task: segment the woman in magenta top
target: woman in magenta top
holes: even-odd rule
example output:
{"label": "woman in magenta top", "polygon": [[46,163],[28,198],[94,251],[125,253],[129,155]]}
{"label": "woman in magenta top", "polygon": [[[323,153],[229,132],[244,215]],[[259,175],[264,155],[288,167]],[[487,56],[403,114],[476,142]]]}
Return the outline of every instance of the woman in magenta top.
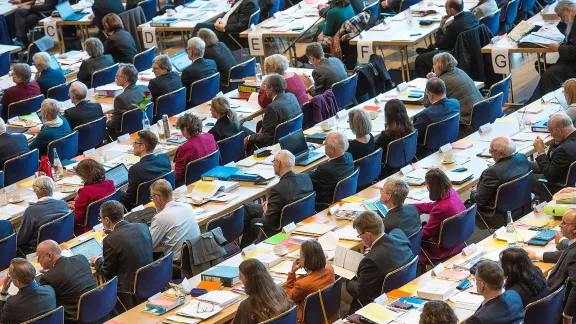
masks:
{"label": "woman in magenta top", "polygon": [[78,194],[75,199],[76,200],[68,203],[70,209],[74,210],[74,231],[76,236],[80,235],[92,229],[86,226],[85,227],[87,209],[88,205],[93,202],[101,199],[115,192],[115,186],[113,181],[105,179],[105,171],[102,165],[98,162],[92,159],[86,159],[81,161],[80,161],[76,168],[77,175],[82,179],[84,186],[78,190]]}
{"label": "woman in magenta top", "polygon": [[[423,226],[422,240],[427,241],[438,242],[440,233],[441,222],[450,217],[457,215],[466,209],[459,196],[453,188],[449,179],[441,169],[431,169],[426,173],[425,180],[426,187],[429,192],[429,198],[433,202],[414,204],[419,213],[424,213],[430,215],[428,222]],[[450,249],[441,248],[441,246],[422,243],[430,260],[438,260],[455,255],[462,250],[462,244]],[[420,262],[427,262],[425,257],[421,252],[420,257]]]}
{"label": "woman in magenta top", "polygon": [[[264,62],[264,70],[266,74],[276,73],[282,76],[286,82],[286,91],[295,95],[301,107],[306,102],[310,100],[306,91],[306,86],[300,77],[295,73],[291,72],[287,72],[289,65],[287,58],[284,56],[277,53],[266,58]],[[265,108],[273,101],[266,97],[265,90],[262,86],[259,91],[258,99],[259,105],[263,108]]]}
{"label": "woman in magenta top", "polygon": [[189,162],[199,159],[212,153],[218,149],[213,135],[208,133],[202,135],[202,122],[199,117],[191,113],[187,113],[180,116],[176,123],[176,127],[181,130],[182,135],[188,140],[177,149],[174,160],[175,166],[175,178],[177,187],[184,184],[185,179],[186,167]]}

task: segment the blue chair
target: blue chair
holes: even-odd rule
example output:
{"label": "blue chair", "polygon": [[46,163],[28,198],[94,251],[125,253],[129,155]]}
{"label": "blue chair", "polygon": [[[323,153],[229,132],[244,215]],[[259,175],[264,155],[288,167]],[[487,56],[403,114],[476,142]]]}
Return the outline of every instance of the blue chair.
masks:
{"label": "blue chair", "polygon": [[1,190],[4,186],[4,172],[2,171],[0,171],[0,188]]}
{"label": "blue chair", "polygon": [[563,299],[565,292],[565,285],[562,285],[560,288],[543,298],[526,305],[525,310],[524,324],[555,324],[561,322],[563,310]]}
{"label": "blue chair", "polygon": [[[121,127],[119,133],[119,135],[127,134],[131,134],[143,129],[142,128],[143,113],[137,108],[134,109],[130,110],[123,113],[121,119]],[[146,113],[148,120],[153,121],[152,113],[153,115],[153,104],[149,103],[147,107]]]}
{"label": "blue chair", "polygon": [[172,270],[173,252],[170,252],[169,254],[152,263],[140,268],[136,271],[134,283],[134,295],[141,299],[146,299],[164,290],[164,289],[172,279],[173,274]]}
{"label": "blue chair", "polygon": [[230,137],[221,140],[217,142],[218,148],[220,152],[220,164],[224,165],[229,163],[238,161],[244,158],[244,132],[240,131],[239,133]]}
{"label": "blue chair", "polygon": [[[247,27],[246,25],[245,29],[250,29],[250,27],[252,24],[257,25],[259,21],[260,17],[260,13],[261,13],[260,9],[259,9],[251,15]],[[241,50],[242,52],[244,49],[242,43],[230,34],[228,34],[229,38],[235,42]]]}
{"label": "blue chair", "polygon": [[65,83],[52,87],[47,90],[47,98],[53,99],[59,101],[66,101],[70,99],[69,94],[69,90],[71,83],[70,81],[69,83]]}
{"label": "blue chair", "polygon": [[502,109],[502,104],[503,94],[502,92],[492,97],[483,100],[474,104],[472,108],[470,121],[470,125],[474,130],[478,130],[482,126],[489,123],[493,123],[497,118],[500,118],[505,115]]}
{"label": "blue chair", "polygon": [[10,159],[6,161],[4,167],[3,171],[4,175],[4,186],[8,186],[15,183],[28,177],[33,176],[38,169],[39,165],[39,153],[37,148],[33,150],[16,157]]}
{"label": "blue chair", "polygon": [[418,254],[414,258],[405,265],[388,273],[385,277],[383,283],[381,293],[387,293],[395,289],[397,289],[403,286],[416,278],[416,274],[418,262]]}
{"label": "blue chair", "polygon": [[[138,3],[139,4],[136,5],[141,7],[144,13],[147,22],[151,21],[156,15],[156,2],[153,0],[146,0]],[[142,71],[147,69],[148,68],[141,70],[134,64],[138,70],[138,71]]]}
{"label": "blue chair", "polygon": [[393,169],[399,169],[409,164],[414,158],[416,154],[417,150],[417,145],[418,131],[414,130],[413,132],[403,137],[396,140],[390,142],[387,147],[387,151],[386,155],[383,160],[386,167]]}
{"label": "blue chair", "polygon": [[229,77],[227,81],[226,87],[228,91],[236,90],[239,84],[244,82],[232,82],[232,80],[239,80],[249,76],[256,76],[255,69],[255,58],[251,58],[251,59],[236,65],[230,68],[229,73]]}
{"label": "blue chair", "polygon": [[60,244],[66,242],[70,240],[74,237],[74,222],[73,211],[69,211],[67,214],[47,223],[43,224],[39,229],[37,239],[37,245],[46,240],[53,240]]}
{"label": "blue chair", "polygon": [[268,18],[273,17],[276,12],[282,11],[285,6],[285,0],[274,0],[274,2],[272,5],[272,6],[269,11],[269,15]]}
{"label": "blue chair", "polygon": [[437,151],[440,147],[448,143],[452,143],[457,139],[459,127],[459,122],[460,114],[458,113],[444,120],[437,122],[432,123],[427,126],[424,137],[424,141],[423,145],[429,150],[433,151]]}
{"label": "blue chair", "polygon": [[118,189],[115,192],[107,196],[96,201],[91,202],[87,207],[86,212],[84,226],[91,229],[95,226],[101,223],[100,213],[99,215],[100,208],[105,202],[113,200],[120,201],[120,193]]}
{"label": "blue chair", "polygon": [[10,61],[10,51],[6,51],[6,52],[0,54],[0,76],[3,76],[9,73],[10,69],[11,62]]}
{"label": "blue chair", "polygon": [[134,206],[144,205],[150,202],[150,188],[152,184],[156,181],[160,179],[166,179],[171,185],[174,189],[174,172],[173,170],[168,173],[160,176],[156,178],[139,184],[137,188],[136,203],[135,201]]}
{"label": "blue chair", "polygon": [[219,72],[215,74],[200,80],[194,82],[190,85],[190,89],[189,93],[188,100],[193,108],[214,98],[219,92],[220,76]]}
{"label": "blue chair", "polygon": [[78,151],[80,154],[85,151],[90,149],[99,147],[103,143],[107,136],[106,131],[106,117],[102,117],[98,119],[88,123],[77,126],[72,130],[78,133]]}
{"label": "blue chair", "polygon": [[507,5],[505,18],[504,23],[504,32],[506,33],[510,31],[513,27],[518,13],[519,5],[520,0],[510,0]]}
{"label": "blue chair", "polygon": [[503,93],[503,97],[502,102],[503,104],[508,102],[511,85],[511,79],[512,75],[510,74],[502,80],[496,83],[491,86],[488,93],[486,97],[488,98],[499,93]]}
{"label": "blue chair", "polygon": [[532,10],[534,7],[536,0],[522,0],[522,3],[520,4],[520,8],[525,14],[526,12],[526,18],[530,18],[529,17],[534,15],[532,11]]}
{"label": "blue chair", "polygon": [[302,129],[303,114],[301,113],[293,118],[277,125],[275,129],[274,138],[273,144],[277,144],[278,140],[286,136],[295,131]]}
{"label": "blue chair", "polygon": [[379,5],[380,5],[379,1],[376,1],[370,5],[366,6],[364,9],[365,11],[369,11],[371,15],[371,16],[378,15],[379,9]]}
{"label": "blue chair", "polygon": [[421,228],[416,232],[409,236],[408,238],[410,242],[412,251],[414,255],[418,256],[420,254],[421,248],[421,243],[422,237],[423,227],[419,227]]}
{"label": "blue chair", "polygon": [[[26,62],[28,62],[29,65],[33,65],[33,56],[37,53],[44,51],[48,52],[48,50],[54,47],[54,43],[50,36],[47,36],[47,35],[35,41],[28,46]],[[42,43],[43,49],[41,51],[37,44],[37,43]]]}
{"label": "blue chair", "polygon": [[92,89],[100,86],[109,84],[115,82],[115,78],[119,67],[119,63],[117,63],[109,67],[96,71],[92,74],[91,81]]}
{"label": "blue chair", "polygon": [[[137,71],[141,72],[152,68],[153,64],[153,60],[155,56],[156,50],[155,46],[135,55],[133,59],[133,65],[136,67]],[[147,0],[140,3],[149,3],[153,5],[155,15],[155,3],[151,0]],[[148,15],[146,20],[149,21],[152,19],[148,19]],[[146,10],[144,10],[146,16]]]}
{"label": "blue chair", "polygon": [[117,294],[118,278],[116,276],[102,285],[82,294],[79,300],[77,314],[75,320],[84,323],[93,323],[105,317],[114,309],[117,302]]}
{"label": "blue chair", "polygon": [[378,148],[376,151],[359,159],[354,162],[354,166],[359,169],[359,173],[357,187],[357,191],[360,191],[369,186],[379,177],[381,171],[382,155],[382,149]]}
{"label": "blue chair", "polygon": [[292,307],[292,308],[285,312],[276,316],[273,318],[263,322],[258,323],[260,324],[294,324],[298,321],[297,320],[298,309],[296,305]]}
{"label": "blue chair", "polygon": [[316,213],[315,208],[315,202],[316,194],[317,193],[313,192],[288,204],[283,207],[281,212],[280,219],[280,223],[276,230],[281,230],[285,226],[293,222],[296,224],[313,215]]}
{"label": "blue chair", "polygon": [[357,81],[359,75],[355,74],[341,81],[334,83],[331,87],[331,89],[334,94],[336,101],[339,110],[355,102]]}
{"label": "blue chair", "polygon": [[400,7],[399,13],[406,10],[411,6],[421,1],[418,0],[402,0]]}
{"label": "blue chair", "polygon": [[241,206],[229,214],[210,221],[206,224],[206,233],[218,227],[220,227],[225,238],[229,242],[224,247],[226,254],[225,258],[228,258],[240,252],[239,241],[243,232],[244,224],[244,217],[245,211],[243,206]]}
{"label": "blue chair", "polygon": [[500,8],[492,13],[487,15],[479,19],[480,24],[484,24],[490,30],[493,35],[497,35],[499,29],[501,10]]}
{"label": "blue chair", "polygon": [[174,116],[186,110],[186,87],[182,87],[177,90],[160,96],[156,99],[156,103],[154,107],[154,120],[156,121],[161,119],[164,114],[168,115],[168,117]]}
{"label": "blue chair", "polygon": [[0,240],[0,272],[8,268],[9,268],[11,260],[17,256],[17,242],[16,233],[14,233]]}
{"label": "blue chair", "polygon": [[303,322],[311,324],[318,323],[329,323],[329,319],[335,315],[339,314],[341,300],[342,278],[342,277],[336,279],[334,283],[329,286],[307,296],[304,301],[303,310]]}
{"label": "blue chair", "polygon": [[64,313],[63,306],[60,306],[44,314],[22,323],[23,324],[63,324],[64,322]]}
{"label": "blue chair", "polygon": [[40,95],[12,103],[7,107],[7,114],[9,119],[13,117],[28,115],[36,112],[41,109],[41,105],[44,99],[44,95]]}
{"label": "blue chair", "polygon": [[209,154],[196,160],[189,162],[186,166],[185,177],[185,184],[188,185],[197,181],[201,179],[201,175],[219,165],[220,155],[219,151],[217,150]]}
{"label": "blue chair", "polygon": [[9,45],[13,45],[12,39],[9,32],[8,25],[8,24],[4,15],[0,15],[0,44]]}
{"label": "blue chair", "polygon": [[354,195],[357,191],[357,186],[359,173],[359,169],[356,168],[352,174],[345,178],[339,181],[336,185],[333,199],[332,203],[337,202],[347,197]]}
{"label": "blue chair", "polygon": [[51,164],[54,160],[54,154],[53,150],[56,149],[60,160],[69,160],[77,156],[78,148],[78,131],[73,131],[72,133],[61,138],[55,140],[49,143],[47,147],[47,152]]}

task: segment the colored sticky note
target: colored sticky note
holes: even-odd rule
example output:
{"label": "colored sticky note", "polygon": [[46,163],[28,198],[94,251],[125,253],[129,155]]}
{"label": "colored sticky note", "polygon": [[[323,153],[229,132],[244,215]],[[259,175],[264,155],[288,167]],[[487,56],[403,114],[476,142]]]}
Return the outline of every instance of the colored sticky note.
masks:
{"label": "colored sticky note", "polygon": [[368,106],[364,106],[363,109],[367,111],[373,111],[375,112],[379,110],[381,108],[378,106],[374,106],[366,105]]}
{"label": "colored sticky note", "polygon": [[495,123],[508,123],[517,122],[517,118],[515,117],[506,117],[502,118],[497,118],[495,121]]}
{"label": "colored sticky note", "polygon": [[488,240],[483,241],[485,242],[480,243],[480,245],[491,248],[495,248],[500,249],[507,246],[508,243],[505,241],[501,241],[494,239],[490,239]]}
{"label": "colored sticky note", "polygon": [[355,203],[362,202],[366,199],[353,195],[355,196],[350,196],[343,199],[342,200],[343,202],[350,203]]}
{"label": "colored sticky note", "polygon": [[266,243],[270,244],[275,245],[285,240],[290,237],[290,234],[283,233],[279,233],[271,237],[264,241]]}
{"label": "colored sticky note", "polygon": [[408,293],[412,294],[415,293],[420,289],[421,289],[421,286],[416,285],[412,284],[407,284],[403,286],[399,289],[401,290]]}
{"label": "colored sticky note", "polygon": [[530,219],[522,221],[522,224],[529,226],[536,227],[542,227],[548,225],[548,221],[546,220],[533,219]]}
{"label": "colored sticky note", "polygon": [[400,299],[399,298],[412,296],[412,293],[409,293],[399,289],[396,289],[391,291],[386,294],[389,297],[396,298]]}

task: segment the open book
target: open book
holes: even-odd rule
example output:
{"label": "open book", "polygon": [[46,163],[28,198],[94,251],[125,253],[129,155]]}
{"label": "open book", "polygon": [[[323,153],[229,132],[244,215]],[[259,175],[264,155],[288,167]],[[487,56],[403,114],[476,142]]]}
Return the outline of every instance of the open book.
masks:
{"label": "open book", "polygon": [[358,252],[350,250],[338,245],[336,248],[335,253],[333,265],[336,274],[349,280],[351,280],[355,276],[358,269],[359,264],[365,256]]}

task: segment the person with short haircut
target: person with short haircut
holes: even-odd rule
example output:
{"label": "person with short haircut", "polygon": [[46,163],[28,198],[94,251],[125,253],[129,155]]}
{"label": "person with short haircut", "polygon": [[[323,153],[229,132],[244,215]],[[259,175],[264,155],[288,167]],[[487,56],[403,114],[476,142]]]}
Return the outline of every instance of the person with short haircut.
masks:
{"label": "person with short haircut", "polygon": [[[386,161],[388,145],[393,141],[408,135],[414,131],[414,127],[407,113],[406,108],[403,102],[397,99],[391,99],[384,105],[385,125],[385,129],[380,134],[376,140],[375,145],[383,149],[382,162]],[[383,164],[383,171],[385,174],[389,171],[385,169]],[[389,170],[390,174],[397,171]]]}
{"label": "person with short haircut", "polygon": [[235,111],[230,108],[230,100],[224,96],[218,96],[212,99],[210,107],[211,116],[217,120],[213,127],[207,132],[213,135],[215,141],[220,141],[226,139],[239,133],[241,129],[237,115]]}
{"label": "person with short haircut", "polygon": [[503,269],[495,261],[482,261],[478,264],[475,276],[476,287],[478,294],[483,296],[484,300],[481,305],[476,311],[465,323],[468,324],[479,324],[483,323],[500,324],[521,323],[524,317],[524,309],[521,298],[515,290],[508,290],[504,291],[504,285],[505,277]]}
{"label": "person with short haircut", "polygon": [[[80,177],[85,186],[79,189],[75,200],[68,203],[69,208],[74,210],[74,230],[76,237],[92,229],[86,225],[87,219],[86,220],[88,206],[92,203],[113,194],[116,190],[114,181],[105,178],[105,169],[100,163],[92,159],[84,159],[78,163],[75,170],[76,174]],[[97,215],[91,215],[94,217]]]}
{"label": "person with short haircut", "polygon": [[88,99],[86,99],[88,88],[81,82],[75,81],[70,85],[69,94],[71,101],[74,105],[74,106],[65,110],[63,116],[68,122],[71,129],[84,124],[89,123],[98,119],[104,117],[103,109],[100,103],[92,102]]}
{"label": "person with short haircut", "polygon": [[37,126],[29,129],[28,131],[37,135],[31,143],[30,141],[29,148],[31,150],[38,149],[40,157],[48,155],[47,148],[49,143],[72,133],[68,122],[65,118],[61,118],[59,113],[60,113],[59,105],[57,101],[52,99],[45,99],[41,105],[42,126],[41,128]]}
{"label": "person with short haircut", "polygon": [[31,69],[29,65],[24,63],[15,63],[12,68],[12,80],[15,84],[15,85],[4,90],[1,103],[2,105],[2,119],[8,121],[9,112],[11,117],[25,115],[16,111],[9,111],[10,104],[37,96],[41,94],[40,86],[35,80],[31,80]]}
{"label": "person with short haircut", "polygon": [[109,13],[103,17],[102,22],[105,34],[108,36],[104,44],[104,54],[111,54],[115,63],[132,63],[133,59],[138,52],[134,39],[130,33],[124,29],[122,21],[118,15],[114,13]]}
{"label": "person with short haircut", "polygon": [[92,0],[92,11],[93,15],[92,22],[99,28],[98,36],[100,40],[105,40],[104,29],[102,22],[104,16],[111,13],[119,15],[129,9],[125,8],[121,0]]}
{"label": "person with short haircut", "polygon": [[354,219],[353,226],[362,242],[366,247],[370,249],[365,255],[358,267],[357,274],[353,279],[347,282],[346,289],[350,295],[354,298],[350,307],[349,314],[352,314],[362,307],[374,301],[374,299],[382,294],[383,282],[386,275],[411,261],[414,257],[411,248],[410,242],[402,230],[398,229],[394,229],[386,233],[382,218],[372,211],[367,211],[362,213]]}
{"label": "person with short haircut", "polygon": [[126,191],[121,193],[120,200],[125,207],[129,211],[136,206],[137,192],[138,187],[141,183],[155,179],[170,172],[172,168],[169,157],[165,153],[157,154],[152,153],[158,143],[158,137],[152,132],[148,130],[142,130],[137,133],[137,136],[133,143],[133,155],[140,157],[140,161],[135,164],[129,169],[128,180],[128,187]]}
{"label": "person with short haircut", "polygon": [[568,105],[569,105],[565,112],[572,120],[576,125],[576,78],[566,80],[563,84],[562,88],[563,86],[564,96]]}
{"label": "person with short haircut", "polygon": [[[91,80],[93,73],[110,66],[114,64],[114,60],[111,54],[104,54],[104,46],[98,38],[90,37],[85,42],[85,49],[90,58],[82,62],[78,71],[77,80],[85,84],[88,88],[92,88]],[[121,1],[119,0],[96,0],[91,8],[94,10],[97,3]],[[101,29],[101,21],[99,24]]]}
{"label": "person with short haircut", "polygon": [[61,2],[57,0],[49,0],[28,2],[24,0],[12,0],[11,3],[16,4],[17,8],[14,13],[13,19],[14,29],[14,33],[16,37],[16,45],[25,48],[27,48],[30,44],[28,36],[29,31],[37,26],[41,20],[50,15],[56,8],[56,6]]}
{"label": "person with short haircut", "polygon": [[0,170],[4,170],[4,166],[6,161],[10,160],[10,159],[28,152],[29,150],[28,142],[26,138],[23,134],[16,133],[12,134],[7,133],[6,129],[6,125],[3,119],[0,118]]}
{"label": "person with short haircut", "polygon": [[229,49],[224,42],[219,41],[218,37],[213,30],[206,28],[201,28],[198,33],[198,37],[204,41],[206,46],[205,49],[204,58],[213,60],[216,63],[217,69],[220,74],[220,83],[221,89],[228,84],[230,69],[237,64],[236,60]]}
{"label": "person with short haircut", "polygon": [[409,185],[402,179],[393,176],[386,179],[380,191],[380,196],[379,201],[386,206],[388,211],[383,220],[383,221],[387,234],[393,229],[398,228],[402,230],[408,238],[410,237],[419,231],[421,227],[420,219],[417,208],[412,205],[405,205],[404,203],[409,193],[410,189]]}
{"label": "person with short haircut", "polygon": [[363,109],[351,109],[348,113],[348,117],[350,129],[355,136],[355,140],[349,140],[349,146],[347,150],[352,156],[355,161],[374,152],[375,148],[374,138],[371,133],[372,129],[372,121],[368,112]]}
{"label": "person with short haircut", "polygon": [[[331,265],[326,263],[326,258],[321,245],[317,240],[312,239],[303,242],[300,248],[299,258],[294,260],[286,282],[285,288],[288,295],[292,301],[298,304],[298,321],[303,321],[304,317],[304,301],[307,296],[333,284],[335,280],[334,269]],[[296,280],[296,270],[303,269],[308,273],[305,277]],[[328,320],[333,323],[336,318],[336,313]]]}
{"label": "person with short haircut", "polygon": [[192,113],[185,113],[180,116],[176,123],[176,127],[181,130],[182,134],[187,140],[186,142],[178,147],[174,158],[175,168],[175,178],[178,185],[184,184],[185,180],[186,170],[188,163],[204,157],[218,150],[217,145],[212,134],[208,133],[202,133],[202,120],[196,115]]}
{"label": "person with short haircut", "polygon": [[[306,86],[299,75],[293,72],[288,72],[289,64],[288,60],[285,55],[278,54],[274,54],[265,58],[264,65],[264,72],[267,74],[275,73],[283,77],[286,82],[286,87],[285,92],[294,94],[299,103],[300,107],[310,99],[306,91]],[[266,95],[266,88],[261,87],[258,94],[258,103],[262,108],[266,108],[273,100]]]}
{"label": "person with short haircut", "polygon": [[419,324],[456,324],[460,322],[454,311],[446,302],[439,300],[432,300],[426,302],[423,307],[422,313],[420,315],[420,319]]}
{"label": "person with short haircut", "polygon": [[[218,73],[216,62],[213,60],[204,58],[205,48],[206,46],[203,40],[197,37],[194,37],[189,39],[187,45],[186,50],[189,58],[192,62],[192,64],[182,71],[181,80],[182,84],[187,90],[187,95],[186,100],[190,106],[190,88],[193,83]],[[222,78],[221,74],[219,78]]]}
{"label": "person with short haircut", "polygon": [[169,57],[165,55],[158,55],[153,60],[152,71],[156,78],[151,79],[148,86],[151,93],[153,105],[156,105],[157,99],[161,96],[173,92],[183,87],[182,82],[178,72],[172,70],[172,64]]}
{"label": "person with short haircut", "polygon": [[327,48],[331,48],[333,41],[333,37],[340,29],[345,22],[356,15],[350,0],[335,0],[330,3],[329,9],[324,13],[325,21],[318,26],[317,35],[318,33],[317,41]]}
{"label": "person with short haircut", "polygon": [[[311,42],[306,47],[306,56],[311,64],[314,65],[314,69],[312,73],[312,77],[314,81],[313,87],[309,89],[310,94],[314,96],[322,94],[327,90],[331,89],[332,85],[337,82],[344,80],[348,77],[345,66],[340,59],[334,57],[326,58],[324,56],[322,45],[316,42]],[[311,86],[310,82],[307,86]]]}
{"label": "person with short haircut", "polygon": [[506,280],[505,285],[505,290],[513,290],[517,292],[521,298],[524,307],[533,302],[549,295],[550,293],[546,280],[540,268],[533,264],[528,255],[523,249],[517,248],[508,248],[500,253],[500,263],[503,269]]}
{"label": "person with short haircut", "polygon": [[494,0],[480,0],[477,5],[470,9],[471,12],[480,20],[480,19],[492,14],[493,13],[499,9],[498,6],[497,2]]}
{"label": "person with short haircut", "polygon": [[51,58],[49,54],[45,52],[39,52],[33,55],[33,59],[34,65],[38,71],[35,75],[35,81],[39,84],[42,94],[47,98],[48,89],[61,84],[66,83],[66,78],[63,74],[61,70],[58,70],[51,68]]}
{"label": "person with short haircut", "polygon": [[[46,285],[41,286],[34,280],[36,275],[36,270],[33,264],[28,260],[21,258],[15,258],[11,260],[7,276],[4,280],[3,285],[0,291],[0,322],[9,324],[12,323],[21,323],[46,313],[56,308],[56,296],[53,288]],[[12,296],[8,297],[8,289],[12,284],[18,289],[18,293]]]}

